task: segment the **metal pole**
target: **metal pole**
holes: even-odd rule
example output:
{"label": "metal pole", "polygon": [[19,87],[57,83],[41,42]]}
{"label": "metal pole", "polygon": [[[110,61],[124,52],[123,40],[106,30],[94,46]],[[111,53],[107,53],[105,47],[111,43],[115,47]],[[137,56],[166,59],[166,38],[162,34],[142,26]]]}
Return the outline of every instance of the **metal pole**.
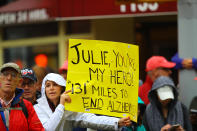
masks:
{"label": "metal pole", "polygon": [[[181,58],[193,58],[193,57],[197,58],[197,0],[178,0],[178,52]],[[180,95],[180,99],[188,108],[194,96],[197,96],[197,81],[194,80],[194,76],[195,78],[197,75],[196,71],[194,69],[188,70],[184,69],[179,71],[179,77]]]}

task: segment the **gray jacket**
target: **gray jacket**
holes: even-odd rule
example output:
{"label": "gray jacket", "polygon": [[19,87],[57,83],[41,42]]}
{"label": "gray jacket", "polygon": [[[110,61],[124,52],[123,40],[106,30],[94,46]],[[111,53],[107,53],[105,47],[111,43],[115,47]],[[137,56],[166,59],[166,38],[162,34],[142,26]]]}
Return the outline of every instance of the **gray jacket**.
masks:
{"label": "gray jacket", "polygon": [[[175,86],[173,81],[169,77],[161,76],[155,80],[151,89],[148,95],[149,101],[150,99],[150,103],[147,107],[144,115],[143,122],[144,125],[147,131],[159,131],[164,125],[169,124],[173,125],[176,124],[180,124],[185,130],[190,131],[192,130],[188,115],[188,111],[186,107],[179,101],[178,100],[178,93]],[[167,118],[164,118],[164,117],[161,110],[161,105],[158,99],[156,91],[159,88],[164,86],[170,86],[173,90],[174,98],[171,102],[168,107],[168,113]]]}

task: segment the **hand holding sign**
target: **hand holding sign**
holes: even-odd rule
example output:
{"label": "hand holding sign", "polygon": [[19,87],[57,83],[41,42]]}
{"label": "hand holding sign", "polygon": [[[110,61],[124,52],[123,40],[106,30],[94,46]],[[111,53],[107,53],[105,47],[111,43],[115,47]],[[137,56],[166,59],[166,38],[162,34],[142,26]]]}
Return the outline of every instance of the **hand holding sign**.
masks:
{"label": "hand holding sign", "polygon": [[121,118],[118,122],[118,126],[121,127],[126,126],[130,126],[131,124],[131,122],[130,117],[123,117],[125,118]]}
{"label": "hand holding sign", "polygon": [[63,92],[60,97],[60,104],[64,105],[65,103],[66,102],[71,103],[71,99],[69,95],[67,94],[72,91],[70,90]]}

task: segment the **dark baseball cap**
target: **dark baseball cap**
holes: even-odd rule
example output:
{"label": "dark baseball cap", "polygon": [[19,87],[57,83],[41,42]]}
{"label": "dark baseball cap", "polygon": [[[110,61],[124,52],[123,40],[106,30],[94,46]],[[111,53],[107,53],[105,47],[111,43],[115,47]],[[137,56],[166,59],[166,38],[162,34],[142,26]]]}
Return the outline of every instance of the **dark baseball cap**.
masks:
{"label": "dark baseball cap", "polygon": [[25,68],[21,70],[22,79],[23,78],[28,78],[34,81],[37,81],[37,78],[33,70],[28,68]]}

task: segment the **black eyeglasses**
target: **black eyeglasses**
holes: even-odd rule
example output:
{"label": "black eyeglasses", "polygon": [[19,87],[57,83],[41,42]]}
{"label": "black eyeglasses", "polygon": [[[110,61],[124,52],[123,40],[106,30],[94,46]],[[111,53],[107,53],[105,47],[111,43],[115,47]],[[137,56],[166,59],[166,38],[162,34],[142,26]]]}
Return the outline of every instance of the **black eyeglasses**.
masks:
{"label": "black eyeglasses", "polygon": [[32,87],[34,84],[34,82],[32,81],[28,81],[30,82],[23,82],[21,86],[24,87],[27,85],[28,87]]}
{"label": "black eyeglasses", "polygon": [[12,78],[16,78],[18,75],[18,74],[14,72],[9,72],[5,71],[1,73],[4,77],[8,77],[10,74]]}

